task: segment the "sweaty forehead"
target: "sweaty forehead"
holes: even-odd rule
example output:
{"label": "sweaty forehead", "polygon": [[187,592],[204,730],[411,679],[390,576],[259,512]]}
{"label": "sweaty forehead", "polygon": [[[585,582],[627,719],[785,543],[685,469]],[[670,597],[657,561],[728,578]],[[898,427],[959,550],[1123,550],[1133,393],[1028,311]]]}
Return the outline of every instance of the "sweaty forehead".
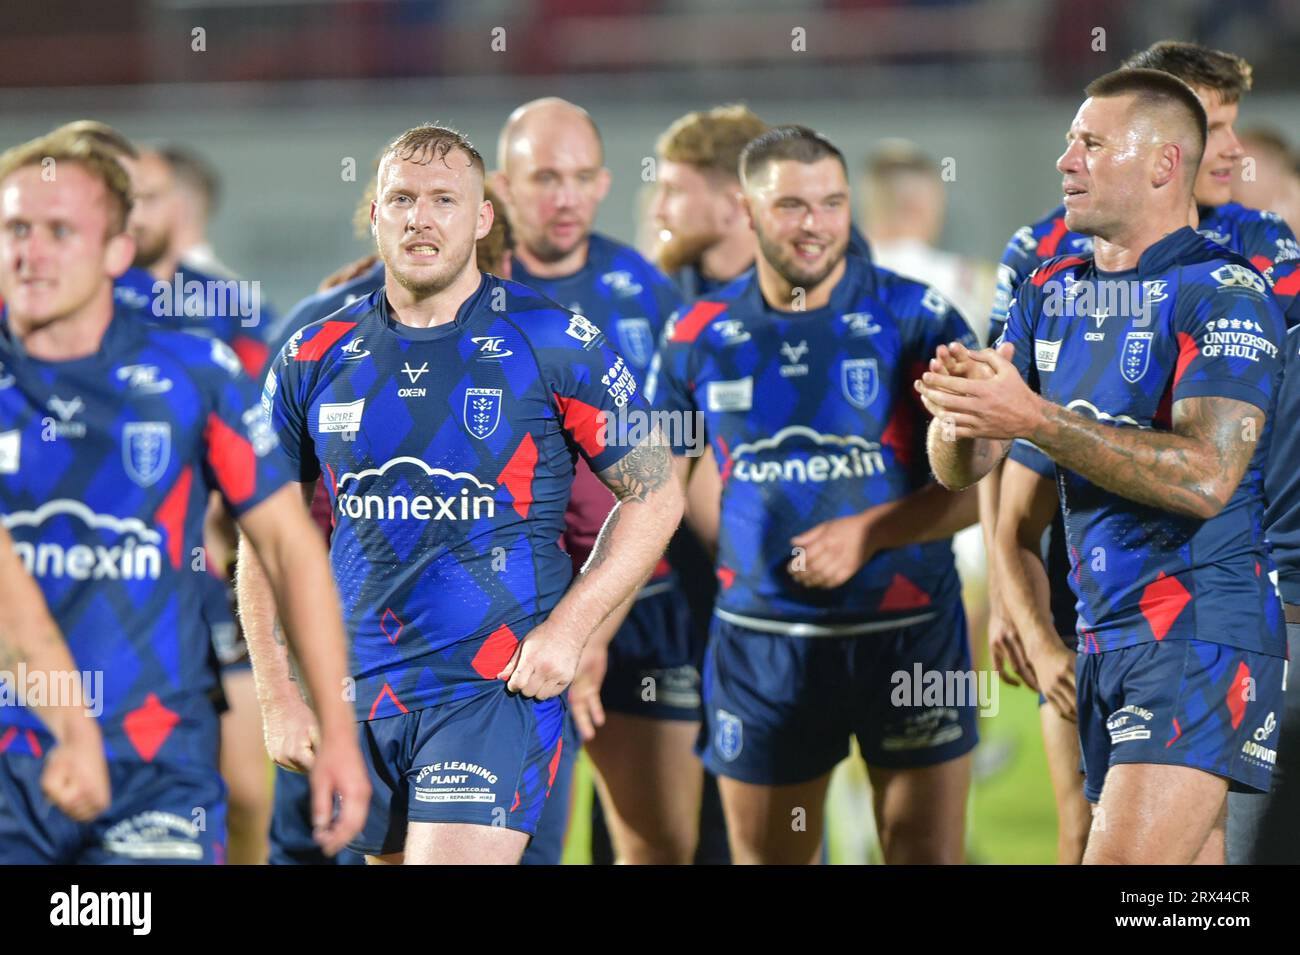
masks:
{"label": "sweaty forehead", "polygon": [[452,149],[445,157],[434,154],[425,162],[418,162],[389,155],[381,162],[378,172],[378,187],[381,192],[387,189],[400,188],[412,191],[446,190],[459,192],[468,191],[475,181],[481,190],[482,183],[469,156],[457,149]]}

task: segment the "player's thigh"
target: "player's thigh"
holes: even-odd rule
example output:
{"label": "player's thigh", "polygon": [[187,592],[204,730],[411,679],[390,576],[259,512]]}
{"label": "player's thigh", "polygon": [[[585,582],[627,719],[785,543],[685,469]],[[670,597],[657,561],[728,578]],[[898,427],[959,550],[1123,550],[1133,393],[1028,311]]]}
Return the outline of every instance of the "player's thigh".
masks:
{"label": "player's thigh", "polygon": [[1190,864],[1196,859],[1219,821],[1227,793],[1227,780],[1208,772],[1181,765],[1126,763],[1112,766],[1107,775],[1084,858],[1084,864]]}
{"label": "player's thigh", "polygon": [[[472,698],[421,711],[421,720],[410,739],[410,758],[404,774],[407,787],[407,831],[403,847],[407,864],[448,861],[517,862],[529,838],[536,830],[561,760],[566,703],[559,697],[539,702],[506,692],[504,684],[497,683]],[[508,830],[511,836],[486,830]],[[444,850],[450,854],[444,859],[437,854]]]}
{"label": "player's thigh", "polygon": [[957,864],[963,861],[966,808],[971,776],[971,754],[966,754],[937,764],[909,769],[890,769],[868,765],[878,832],[886,864]]}
{"label": "player's thigh", "polygon": [[790,785],[762,785],[720,776],[718,783],[724,811],[733,864],[816,864],[821,861],[825,798],[830,779],[828,772],[813,779]]}
{"label": "player's thigh", "polygon": [[[1283,659],[1204,641],[1184,640],[1147,643],[1080,657],[1078,668],[1080,739],[1086,772],[1085,791],[1089,799],[1098,802],[1085,859],[1189,863],[1202,848],[1222,810],[1218,796],[1228,791],[1267,791],[1280,734],[1276,715],[1282,708]],[[1112,789],[1111,778],[1123,766],[1137,766],[1140,779],[1161,781],[1161,767],[1188,788],[1189,800],[1200,791],[1205,798],[1184,804],[1169,786],[1144,793],[1140,802],[1106,793]],[[1132,791],[1134,771],[1122,772],[1114,786]],[[1161,827],[1186,816],[1186,824],[1167,834]],[[1154,812],[1163,818],[1143,818],[1141,812]]]}
{"label": "player's thigh", "polygon": [[607,714],[607,721],[586,747],[598,775],[597,784],[619,862],[690,864],[697,839],[704,768],[692,750],[701,724],[690,721],[632,716],[616,712]]}
{"label": "player's thigh", "polygon": [[1058,861],[1064,864],[1077,864],[1081,861],[1092,819],[1092,807],[1084,796],[1080,749],[1077,724],[1064,718],[1047,702],[1038,707],[1044,747],[1058,818]]}
{"label": "player's thigh", "polygon": [[487,826],[476,824],[410,822],[402,865],[448,864],[453,865],[515,865],[520,861],[529,838],[529,833],[499,826]]}

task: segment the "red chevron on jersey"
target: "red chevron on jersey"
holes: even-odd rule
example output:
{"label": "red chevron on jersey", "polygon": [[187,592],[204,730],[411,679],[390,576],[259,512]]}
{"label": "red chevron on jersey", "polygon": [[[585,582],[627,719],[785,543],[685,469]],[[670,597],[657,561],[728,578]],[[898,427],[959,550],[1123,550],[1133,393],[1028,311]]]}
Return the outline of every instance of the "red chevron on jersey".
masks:
{"label": "red chevron on jersey", "polygon": [[381,631],[387,636],[390,643],[395,644],[401,633],[405,625],[390,608],[386,608],[385,612],[381,617],[379,624]]}
{"label": "red chevron on jersey", "polygon": [[208,417],[206,437],[209,449],[209,461],[224,494],[234,504],[241,505],[252,496],[257,487],[257,463],[252,446],[246,438],[234,430],[214,412]]}
{"label": "red chevron on jersey", "polygon": [[255,338],[247,336],[239,336],[230,344],[245,370],[250,376],[258,377],[265,367],[269,354],[269,348],[265,343]]}
{"label": "red chevron on jersey", "polygon": [[1157,641],[1164,639],[1175,621],[1192,598],[1185,586],[1176,577],[1168,576],[1162,571],[1157,576],[1156,580],[1145,588],[1139,604],[1141,610]]}
{"label": "red chevron on jersey", "polygon": [[1050,232],[1042,237],[1037,245],[1036,254],[1042,258],[1048,258],[1053,257],[1057,254],[1060,243],[1068,231],[1063,217],[1058,217],[1053,222]]}
{"label": "red chevron on jersey", "polygon": [[385,698],[389,699],[396,708],[402,713],[406,713],[410,710],[399,700],[389,684],[385,682],[382,687],[371,706],[369,713],[369,718],[374,719],[381,703]]}
{"label": "red chevron on jersey", "polygon": [[604,413],[599,409],[590,405],[575,397],[565,397],[555,393],[554,398],[560,409],[563,426],[586,453],[591,456],[597,456],[605,450]]}
{"label": "red chevron on jersey", "polygon": [[484,679],[495,679],[508,663],[514,654],[519,642],[508,625],[503,624],[488,636],[474,657],[471,664],[474,670]]}
{"label": "red chevron on jersey", "polygon": [[167,535],[167,553],[173,567],[180,568],[184,539],[184,530],[193,474],[192,468],[188,466],[181,471],[175,484],[155,514],[156,521],[162,526]]}
{"label": "red chevron on jersey", "polygon": [[882,612],[915,609],[930,605],[931,601],[931,596],[901,574],[896,573],[893,578],[881,601],[879,608]]}
{"label": "red chevron on jersey", "polygon": [[703,329],[716,317],[726,311],[728,307],[727,303],[702,301],[696,304],[674,324],[671,340],[675,342],[691,342],[695,340]]}
{"label": "red chevron on jersey", "polygon": [[299,362],[318,361],[326,355],[329,348],[350,331],[356,327],[356,322],[336,321],[327,321],[313,337],[299,348],[295,357]]}
{"label": "red chevron on jersey", "polygon": [[1067,256],[1048,263],[1034,273],[1030,280],[1033,285],[1041,287],[1053,275],[1067,268],[1079,265],[1086,260],[1079,257]]}
{"label": "red chevron on jersey", "polygon": [[538,459],[537,448],[530,432],[525,434],[523,439],[505,467],[498,476],[497,481],[511,493],[515,510],[521,517],[526,519],[532,500],[532,483]]}

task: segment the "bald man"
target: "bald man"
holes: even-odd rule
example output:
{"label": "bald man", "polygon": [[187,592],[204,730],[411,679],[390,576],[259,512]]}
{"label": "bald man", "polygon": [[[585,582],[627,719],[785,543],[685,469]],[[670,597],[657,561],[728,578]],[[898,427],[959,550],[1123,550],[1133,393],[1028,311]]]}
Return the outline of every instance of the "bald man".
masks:
{"label": "bald man", "polygon": [[[699,661],[691,641],[688,608],[667,560],[661,560],[654,575],[626,610],[591,639],[569,695],[574,724],[597,770],[597,783],[618,861],[633,863],[690,863],[697,843],[702,770],[692,749],[700,722]],[[507,206],[516,242],[513,277],[587,317],[613,341],[640,381],[649,368],[663,325],[682,301],[670,280],[630,247],[592,231],[596,214],[611,185],[598,128],[584,109],[555,97],[524,103],[509,116],[501,132],[493,184]],[[583,565],[614,499],[580,461],[566,518],[565,546],[577,567]]]}

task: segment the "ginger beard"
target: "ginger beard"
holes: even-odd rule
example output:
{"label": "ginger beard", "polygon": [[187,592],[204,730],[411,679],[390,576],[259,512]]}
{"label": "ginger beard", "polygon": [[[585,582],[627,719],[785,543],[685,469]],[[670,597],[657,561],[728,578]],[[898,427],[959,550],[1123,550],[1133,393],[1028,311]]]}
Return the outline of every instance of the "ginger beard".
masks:
{"label": "ginger beard", "polygon": [[[653,258],[661,270],[670,274],[684,267],[697,265],[709,249],[724,240],[726,211],[719,208],[721,200],[719,193],[723,186],[712,172],[685,163],[661,159],[657,186],[650,210],[657,232]],[[733,179],[729,185],[734,193],[740,186]]]}
{"label": "ginger beard", "polygon": [[387,158],[381,166],[373,222],[377,248],[388,275],[417,299],[424,299],[450,286],[468,267],[475,251],[483,203],[481,178],[464,153],[454,149],[445,157],[431,156],[424,162]]}

